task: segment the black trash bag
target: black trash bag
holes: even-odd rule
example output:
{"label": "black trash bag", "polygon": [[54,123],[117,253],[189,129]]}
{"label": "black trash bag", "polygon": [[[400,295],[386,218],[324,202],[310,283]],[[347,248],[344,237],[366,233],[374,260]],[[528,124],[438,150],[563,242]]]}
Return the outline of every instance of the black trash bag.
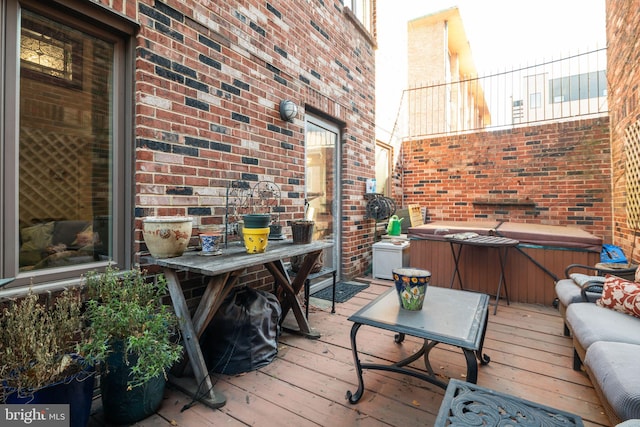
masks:
{"label": "black trash bag", "polygon": [[282,310],[277,297],[271,293],[246,287],[234,289],[224,301],[199,340],[204,358],[210,371],[226,374],[237,374],[257,369],[270,363],[276,356],[280,327],[279,322]]}

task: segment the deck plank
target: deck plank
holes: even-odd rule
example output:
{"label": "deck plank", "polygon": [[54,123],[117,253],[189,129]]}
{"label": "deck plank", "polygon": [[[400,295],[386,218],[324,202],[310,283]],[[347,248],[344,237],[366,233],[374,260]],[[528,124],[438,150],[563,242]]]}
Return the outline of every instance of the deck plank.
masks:
{"label": "deck plank", "polygon": [[[349,404],[345,397],[347,390],[356,391],[357,382],[349,336],[352,323],[346,318],[393,285],[390,281],[361,278],[371,285],[344,303],[336,304],[336,314],[330,314],[330,304],[311,300],[310,324],[323,334],[317,341],[286,333],[280,337],[278,356],[272,363],[256,371],[234,376],[215,374],[216,390],[224,394],[228,403],[222,408],[213,410],[199,403],[186,410],[180,411],[190,399],[179,391],[168,388],[165,399],[157,414],[136,424],[143,427],[170,426],[196,427],[212,425],[243,426],[277,426],[286,425],[338,427],[347,426],[421,426],[433,424],[445,391],[419,379],[384,371],[365,371],[365,393],[356,405]],[[580,415],[588,427],[610,426],[587,374],[572,370],[573,353],[571,339],[563,336],[562,319],[553,307],[515,303],[508,305],[502,299],[496,315],[490,314],[484,350],[491,358],[491,363],[479,368],[478,381],[480,385]],[[417,350],[422,343],[410,336],[401,344],[394,343],[392,332],[363,326],[357,335],[361,360],[369,362],[384,362],[401,358]],[[465,379],[466,366],[462,353],[454,347],[438,345],[431,353],[432,365],[438,374]],[[106,426],[97,399],[89,427]],[[424,370],[418,360],[411,365]]]}

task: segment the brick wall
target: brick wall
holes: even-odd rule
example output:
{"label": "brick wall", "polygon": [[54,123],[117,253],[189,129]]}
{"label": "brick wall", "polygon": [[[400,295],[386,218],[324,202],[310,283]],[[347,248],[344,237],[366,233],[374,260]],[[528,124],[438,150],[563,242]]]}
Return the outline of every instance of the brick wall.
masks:
{"label": "brick wall", "polygon": [[[625,129],[640,119],[640,47],[638,43],[640,35],[640,0],[606,0],[606,8],[608,53],[607,57],[608,101],[610,117],[613,177],[613,222],[614,242],[623,248],[626,254],[630,256],[635,232],[628,227],[626,219],[626,188],[624,144]],[[636,248],[634,252],[635,263],[640,259],[640,251]]]}
{"label": "brick wall", "polygon": [[600,118],[497,131],[466,134],[403,142],[396,178],[398,201],[401,205],[418,204],[427,208],[427,220],[499,220],[556,225],[577,226],[611,242],[611,180],[609,134],[609,122],[607,118]]}
{"label": "brick wall", "polygon": [[[188,215],[194,217],[196,225],[223,224],[226,188],[231,181],[242,180],[252,185],[260,180],[271,180],[280,186],[286,211],[279,216],[282,222],[303,216],[305,179],[304,114],[310,111],[334,122],[341,128],[342,182],[342,274],[349,277],[360,274],[368,267],[372,237],[363,225],[365,180],[374,176],[374,43],[338,1],[296,0],[250,0],[239,2],[172,0],[101,1],[141,23],[136,54],[135,110],[136,164],[135,190],[136,216],[136,251],[144,250],[140,218],[151,215]],[[281,99],[292,99],[299,107],[298,117],[292,124],[280,120],[277,108]]]}

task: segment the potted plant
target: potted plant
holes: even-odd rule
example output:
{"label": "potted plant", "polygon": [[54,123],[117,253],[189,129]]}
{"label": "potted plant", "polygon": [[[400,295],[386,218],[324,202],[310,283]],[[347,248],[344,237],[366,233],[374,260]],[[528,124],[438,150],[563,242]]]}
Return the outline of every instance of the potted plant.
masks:
{"label": "potted plant", "polygon": [[0,319],[0,403],[49,404],[69,404],[70,426],[85,426],[89,418],[93,395],[94,369],[78,351],[88,338],[86,333],[80,292],[78,288],[65,290],[55,297],[51,304],[45,304],[42,297],[30,292],[20,300],[3,302]]}
{"label": "potted plant", "polygon": [[149,280],[140,269],[121,272],[109,264],[103,273],[91,272],[85,276],[88,296],[86,313],[92,338],[83,348],[90,360],[97,362],[101,376],[102,403],[107,421],[119,424],[132,424],[156,412],[163,398],[167,370],[182,357],[182,346],[173,340],[177,329],[177,319],[171,308],[160,301],[167,293],[166,281],[162,275],[154,281]]}

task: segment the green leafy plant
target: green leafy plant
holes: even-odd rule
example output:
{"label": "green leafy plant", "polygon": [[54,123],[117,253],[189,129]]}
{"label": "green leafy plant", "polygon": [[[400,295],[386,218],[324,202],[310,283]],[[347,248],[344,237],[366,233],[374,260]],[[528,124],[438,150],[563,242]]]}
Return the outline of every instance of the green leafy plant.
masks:
{"label": "green leafy plant", "polygon": [[0,374],[0,401],[4,402],[7,394],[16,392],[21,396],[29,395],[47,386],[61,381],[86,369],[87,365],[83,359],[75,356],[80,346],[84,344],[87,337],[81,307],[81,297],[79,289],[67,289],[60,293],[50,305],[42,302],[42,297],[30,292],[21,299],[3,302],[0,319]]}
{"label": "green leafy plant", "polygon": [[183,347],[173,340],[177,329],[177,318],[169,306],[162,304],[161,300],[167,291],[165,276],[158,276],[156,281],[150,281],[140,269],[121,272],[113,266],[108,266],[103,273],[91,272],[86,275],[86,282],[88,297],[86,314],[92,339],[82,347],[89,360],[101,363],[101,368],[109,372],[108,356],[119,348],[123,348],[124,363],[131,366],[132,374],[128,385],[129,389],[139,386],[162,374],[166,376],[166,370],[181,358]]}

